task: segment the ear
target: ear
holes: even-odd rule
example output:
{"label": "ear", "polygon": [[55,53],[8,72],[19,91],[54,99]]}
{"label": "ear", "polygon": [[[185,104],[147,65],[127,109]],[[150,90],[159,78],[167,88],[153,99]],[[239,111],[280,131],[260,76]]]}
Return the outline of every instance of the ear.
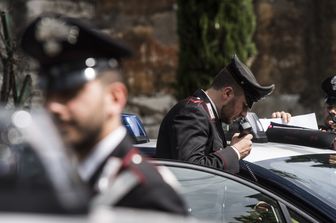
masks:
{"label": "ear", "polygon": [[106,86],[106,99],[105,97],[107,109],[108,114],[115,115],[119,115],[122,113],[127,102],[127,96],[128,94],[126,86],[123,83],[119,82],[114,82]]}
{"label": "ear", "polygon": [[235,96],[234,93],[233,88],[229,86],[222,88],[222,100],[224,101],[228,101]]}

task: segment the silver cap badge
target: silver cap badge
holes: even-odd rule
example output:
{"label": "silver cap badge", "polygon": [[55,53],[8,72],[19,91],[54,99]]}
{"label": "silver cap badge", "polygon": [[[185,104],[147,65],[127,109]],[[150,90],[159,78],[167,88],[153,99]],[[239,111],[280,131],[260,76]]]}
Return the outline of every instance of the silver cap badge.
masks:
{"label": "silver cap badge", "polygon": [[52,57],[58,55],[62,50],[62,45],[61,41],[65,41],[71,44],[76,44],[79,33],[79,28],[76,26],[70,26],[64,22],[58,19],[54,18],[47,18],[40,20],[35,33],[35,36],[37,40],[43,43],[43,47],[44,51],[48,56]]}

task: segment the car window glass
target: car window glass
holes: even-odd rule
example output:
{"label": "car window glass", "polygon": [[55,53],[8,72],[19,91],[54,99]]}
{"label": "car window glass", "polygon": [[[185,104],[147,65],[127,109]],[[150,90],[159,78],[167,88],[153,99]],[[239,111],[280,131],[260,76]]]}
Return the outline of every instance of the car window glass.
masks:
{"label": "car window glass", "polygon": [[181,192],[187,203],[191,215],[198,218],[207,219],[217,222],[263,222],[267,223],[278,222],[283,222],[280,213],[279,215],[280,209],[276,201],[258,191],[247,186],[227,178],[209,173],[196,170],[178,167],[170,167],[171,171],[175,174],[182,187]]}
{"label": "car window glass", "polygon": [[326,203],[335,208],[336,208],[336,193],[334,193],[334,189],[336,186],[336,154],[310,154],[312,155],[292,156],[294,157],[266,160],[255,163],[257,164],[271,170],[275,173],[287,179],[296,184],[301,188],[305,190],[324,201]]}

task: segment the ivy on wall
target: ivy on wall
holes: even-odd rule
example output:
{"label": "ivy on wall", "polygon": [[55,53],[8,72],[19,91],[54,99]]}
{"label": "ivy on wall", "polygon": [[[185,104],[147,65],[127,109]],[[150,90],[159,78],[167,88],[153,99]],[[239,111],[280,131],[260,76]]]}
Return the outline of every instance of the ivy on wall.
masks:
{"label": "ivy on wall", "polygon": [[178,8],[177,13],[179,44],[180,49],[179,56],[179,61],[177,73],[176,96],[179,100],[191,94],[198,88],[204,88],[208,87],[212,79],[229,61],[232,55],[236,53],[242,61],[245,61],[250,57],[256,53],[255,45],[252,39],[255,28],[256,19],[254,14],[252,0],[239,0],[241,1],[229,0],[225,1],[221,0],[210,0],[206,1],[190,0],[177,0],[177,4]]}

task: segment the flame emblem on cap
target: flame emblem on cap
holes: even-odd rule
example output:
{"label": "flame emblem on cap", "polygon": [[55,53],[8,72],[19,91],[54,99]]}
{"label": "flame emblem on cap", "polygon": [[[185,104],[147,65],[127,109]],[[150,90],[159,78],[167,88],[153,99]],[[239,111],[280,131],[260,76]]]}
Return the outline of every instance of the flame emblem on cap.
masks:
{"label": "flame emblem on cap", "polygon": [[336,91],[336,76],[335,76],[331,79],[330,83],[332,86],[332,90],[335,91]]}
{"label": "flame emblem on cap", "polygon": [[38,41],[42,42],[44,51],[48,56],[55,56],[62,51],[62,42],[67,42],[71,44],[76,44],[79,33],[79,28],[76,26],[70,26],[63,21],[59,20],[60,19],[47,17],[40,20],[38,24],[35,32],[35,36]]}

